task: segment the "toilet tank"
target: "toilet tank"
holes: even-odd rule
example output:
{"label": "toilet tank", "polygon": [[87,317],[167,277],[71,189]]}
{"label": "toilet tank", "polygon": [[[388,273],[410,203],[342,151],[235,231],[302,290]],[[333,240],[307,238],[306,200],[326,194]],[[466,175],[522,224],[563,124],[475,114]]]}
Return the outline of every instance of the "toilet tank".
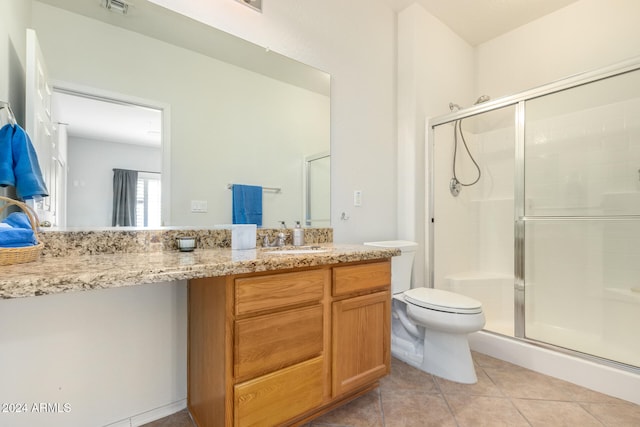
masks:
{"label": "toilet tank", "polygon": [[395,248],[401,250],[401,255],[392,258],[392,294],[401,293],[411,288],[411,281],[413,262],[418,245],[416,242],[401,240],[389,241],[365,242],[364,245],[386,248]]}

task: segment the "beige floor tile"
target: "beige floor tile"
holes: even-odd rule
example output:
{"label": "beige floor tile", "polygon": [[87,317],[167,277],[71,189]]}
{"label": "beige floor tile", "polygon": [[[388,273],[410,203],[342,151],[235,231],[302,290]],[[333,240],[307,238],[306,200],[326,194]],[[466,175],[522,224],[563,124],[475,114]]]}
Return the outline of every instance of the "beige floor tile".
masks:
{"label": "beige floor tile", "polygon": [[480,367],[495,368],[497,369],[504,368],[508,369],[516,366],[510,363],[478,352],[472,351],[472,357],[475,365]]}
{"label": "beige floor tile", "polygon": [[607,427],[636,427],[640,426],[640,406],[632,404],[622,403],[606,404],[608,403],[584,403],[580,405],[598,419]]}
{"label": "beige floor tile", "polygon": [[444,395],[453,413],[459,427],[508,427],[529,426],[528,423],[508,398],[496,397],[478,396],[462,394]]}
{"label": "beige floor tile", "polygon": [[541,399],[559,401],[574,401],[575,391],[570,383],[526,369],[515,366],[509,369],[482,368],[489,377],[502,391],[505,395],[513,398],[536,399]]}
{"label": "beige floor tile", "polygon": [[391,374],[381,380],[381,390],[417,390],[436,393],[440,391],[432,375],[428,374],[392,357],[391,370]]}
{"label": "beige floor tile", "polygon": [[194,427],[195,425],[192,421],[188,412],[186,408],[185,410],[180,411],[169,416],[144,425],[141,427]]}
{"label": "beige floor tile", "polygon": [[[640,406],[636,405],[551,377],[547,376],[474,352],[473,356],[479,382],[473,385],[460,384],[438,378],[410,366],[393,358],[391,376],[382,379],[380,388],[314,420],[304,427],[401,427],[452,426],[463,427],[572,426],[640,427]],[[170,416],[146,425],[145,427],[194,427],[186,410],[184,410]]]}
{"label": "beige floor tile", "polygon": [[404,390],[406,391],[382,392],[381,396],[385,427],[456,427],[456,422],[448,406],[443,397],[439,394],[428,393],[414,390]]}
{"label": "beige floor tile", "polygon": [[486,374],[482,369],[476,369],[478,381],[476,384],[463,384],[451,381],[438,377],[434,377],[442,393],[447,394],[467,394],[504,397],[503,393],[500,390]]}
{"label": "beige floor tile", "polygon": [[577,403],[573,402],[566,402],[520,399],[514,399],[511,401],[533,427],[573,427],[577,426],[584,427],[598,427],[603,425],[598,420]]}
{"label": "beige floor tile", "polygon": [[352,427],[383,427],[382,414],[382,409],[380,403],[379,389],[376,389],[350,402],[345,405],[330,412],[310,422],[312,426],[322,426],[326,425]]}

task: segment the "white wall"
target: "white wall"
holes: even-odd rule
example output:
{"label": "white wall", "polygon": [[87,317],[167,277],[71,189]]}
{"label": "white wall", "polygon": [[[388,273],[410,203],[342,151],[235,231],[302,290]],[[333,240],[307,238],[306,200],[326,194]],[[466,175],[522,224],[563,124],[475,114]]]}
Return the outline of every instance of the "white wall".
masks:
{"label": "white wall", "polygon": [[19,123],[24,124],[25,73],[24,69],[26,60],[26,35],[24,29],[30,21],[31,11],[31,2],[26,2],[22,0],[3,0],[0,4],[0,37],[3,41],[0,45],[0,83],[0,100],[10,102],[12,109],[16,115]]}
{"label": "white wall", "polygon": [[161,148],[69,137],[68,142],[68,156],[67,225],[73,227],[111,227],[112,220],[113,168],[128,169],[153,172],[161,170]]}
{"label": "white wall", "polygon": [[477,78],[476,83],[480,93],[486,93],[495,98],[512,94],[535,87],[575,74],[609,65],[636,56],[640,55],[640,27],[637,20],[640,15],[640,3],[636,0],[581,0],[553,13],[480,45],[477,48]]}
{"label": "white wall", "polygon": [[[227,188],[228,183],[249,184],[283,188],[280,194],[266,193],[263,202],[263,225],[275,227],[281,219],[290,224],[302,219],[302,165],[305,156],[327,150],[329,138],[329,101],[326,96],[221,62],[203,55],[35,2],[33,20],[53,79],[157,101],[171,106],[171,225],[208,226],[231,223],[231,192]],[[208,202],[208,213],[192,213],[190,200],[204,200]]]}
{"label": "white wall", "polygon": [[[0,395],[0,402],[21,402],[27,404],[27,413],[0,413],[0,425],[16,427],[46,426],[55,427],[68,427],[103,426],[186,398],[186,282],[174,282],[0,301],[0,363],[3,367]],[[33,403],[58,403],[62,412],[37,413],[32,411]],[[67,403],[70,409],[67,413],[61,408]]]}
{"label": "white wall", "polygon": [[[154,0],[154,2],[245,39],[325,71],[331,74],[332,223],[334,230],[334,240],[338,242],[354,242],[396,238],[396,181],[395,88],[395,14],[385,2],[329,0],[318,2],[301,2],[297,0],[282,0],[265,2],[263,14],[258,13],[237,2],[214,2],[202,0],[186,2],[178,0]],[[362,207],[353,207],[353,190],[362,190]],[[346,222],[339,219],[343,211],[350,217]]]}
{"label": "white wall", "polygon": [[473,98],[474,49],[445,25],[419,5],[414,3],[398,14],[398,102],[398,192],[398,238],[415,241],[421,243],[414,264],[414,285],[421,286],[427,283],[428,242],[425,235],[429,225],[427,206],[428,192],[425,170],[426,160],[425,128],[429,117],[437,116],[449,112],[448,102],[463,104]]}

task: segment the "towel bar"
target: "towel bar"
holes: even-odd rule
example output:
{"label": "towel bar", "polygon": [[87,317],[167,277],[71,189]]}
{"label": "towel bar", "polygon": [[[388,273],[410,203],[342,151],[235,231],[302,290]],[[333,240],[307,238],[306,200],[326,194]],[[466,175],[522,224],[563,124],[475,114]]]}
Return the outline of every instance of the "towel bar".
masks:
{"label": "towel bar", "polygon": [[[281,188],[277,187],[262,187],[263,191],[272,191],[274,192],[279,193],[281,192]],[[235,184],[227,184],[227,188],[230,189],[232,189],[234,185]]]}

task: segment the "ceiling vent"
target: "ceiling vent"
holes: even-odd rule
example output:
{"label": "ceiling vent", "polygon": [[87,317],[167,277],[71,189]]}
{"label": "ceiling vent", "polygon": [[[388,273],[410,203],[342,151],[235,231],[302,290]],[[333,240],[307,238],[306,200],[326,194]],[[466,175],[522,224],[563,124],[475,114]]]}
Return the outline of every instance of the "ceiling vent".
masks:
{"label": "ceiling vent", "polygon": [[236,0],[259,12],[262,12],[262,0]]}
{"label": "ceiling vent", "polygon": [[128,11],[129,7],[129,2],[122,0],[104,0],[103,4],[106,9],[119,14],[126,15]]}

